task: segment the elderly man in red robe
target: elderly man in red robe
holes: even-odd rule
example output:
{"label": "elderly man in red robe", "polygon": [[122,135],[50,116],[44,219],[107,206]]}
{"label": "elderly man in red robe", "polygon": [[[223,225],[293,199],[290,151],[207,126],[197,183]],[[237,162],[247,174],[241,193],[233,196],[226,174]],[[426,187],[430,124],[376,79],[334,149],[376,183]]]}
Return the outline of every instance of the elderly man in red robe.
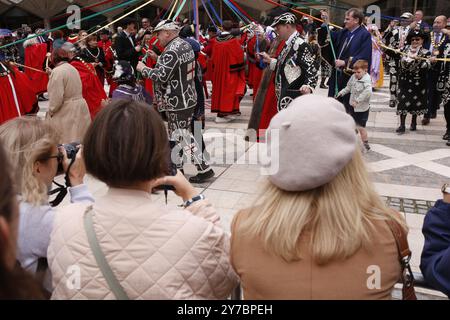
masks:
{"label": "elderly man in red robe", "polygon": [[78,56],[76,56],[76,50],[74,45],[68,42],[66,42],[62,47],[62,49],[68,52],[71,60],[70,63],[78,72],[80,76],[82,83],[82,96],[87,102],[91,117],[93,120],[97,114],[103,106],[104,102],[106,102],[107,98],[104,88],[99,79],[96,73],[95,67],[92,64],[88,63]]}
{"label": "elderly man in red robe", "polygon": [[236,115],[240,115],[240,102],[244,95],[246,88],[245,71],[244,52],[239,40],[234,37],[230,32],[233,26],[232,21],[224,21],[223,26],[224,31],[217,38],[212,56],[212,79],[213,87],[212,91],[211,110],[213,113],[217,113],[216,122],[221,123],[228,122],[234,120]]}
{"label": "elderly man in red robe", "polygon": [[[48,44],[39,42],[37,37],[28,39],[24,43],[25,66],[33,68],[31,69],[25,68],[24,72],[29,78],[32,82],[33,89],[38,96],[46,92],[47,92],[47,86],[49,79],[48,74],[44,72],[40,72],[33,70],[34,69],[40,70],[45,71],[46,67],[47,55]],[[32,38],[35,35],[31,35]]]}

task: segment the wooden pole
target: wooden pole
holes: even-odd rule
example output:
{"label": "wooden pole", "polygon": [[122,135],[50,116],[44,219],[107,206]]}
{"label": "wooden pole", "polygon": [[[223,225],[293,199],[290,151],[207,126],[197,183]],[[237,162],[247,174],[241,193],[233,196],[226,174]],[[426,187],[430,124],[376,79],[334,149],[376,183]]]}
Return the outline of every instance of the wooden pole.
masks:
{"label": "wooden pole", "polygon": [[218,1],[220,2],[220,13],[221,21],[223,21],[223,0]]}

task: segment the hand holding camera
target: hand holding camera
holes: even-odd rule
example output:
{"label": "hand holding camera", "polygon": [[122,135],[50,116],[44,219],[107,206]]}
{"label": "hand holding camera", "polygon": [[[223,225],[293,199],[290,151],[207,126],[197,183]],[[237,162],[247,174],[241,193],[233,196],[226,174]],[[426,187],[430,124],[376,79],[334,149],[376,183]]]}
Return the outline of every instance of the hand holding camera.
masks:
{"label": "hand holding camera", "polygon": [[86,170],[82,152],[83,147],[77,143],[68,144],[59,146],[59,150],[63,155],[63,160],[58,172],[67,173],[70,181],[71,186],[74,187],[83,184],[84,177],[86,174]]}
{"label": "hand holding camera", "polygon": [[184,202],[185,201],[189,200],[196,196],[198,193],[181,172],[177,170],[177,174],[174,176],[167,176],[159,179],[155,181],[153,188],[155,188],[162,185],[166,185],[173,186],[175,194],[182,198]]}

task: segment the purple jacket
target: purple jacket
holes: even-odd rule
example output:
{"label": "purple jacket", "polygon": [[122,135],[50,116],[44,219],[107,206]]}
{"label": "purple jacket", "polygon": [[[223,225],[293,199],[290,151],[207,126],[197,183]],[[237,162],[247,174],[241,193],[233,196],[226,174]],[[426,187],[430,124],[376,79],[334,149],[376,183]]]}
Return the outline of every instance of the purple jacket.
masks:
{"label": "purple jacket", "polygon": [[149,94],[141,85],[137,85],[134,87],[132,87],[128,85],[119,85],[113,93],[112,95],[112,99],[125,99],[137,101],[144,102],[150,105],[152,105],[153,101],[152,97]]}

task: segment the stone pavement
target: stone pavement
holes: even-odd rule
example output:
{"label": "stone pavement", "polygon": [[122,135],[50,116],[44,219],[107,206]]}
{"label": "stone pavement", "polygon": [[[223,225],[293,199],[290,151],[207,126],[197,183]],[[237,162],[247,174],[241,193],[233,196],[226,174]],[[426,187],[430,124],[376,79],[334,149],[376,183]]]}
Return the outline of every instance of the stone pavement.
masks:
{"label": "stone pavement", "polygon": [[[410,230],[409,241],[413,254],[412,261],[413,271],[419,272],[420,256],[424,241],[421,231],[424,215],[437,199],[441,197],[440,188],[442,184],[450,181],[450,149],[441,138],[445,131],[445,122],[441,109],[438,113],[438,118],[431,121],[431,125],[424,127],[419,123],[417,132],[409,132],[408,127],[406,134],[400,136],[394,132],[400,123],[394,109],[388,107],[389,95],[388,84],[389,80],[386,76],[384,87],[374,92],[370,116],[368,124],[369,138],[372,150],[364,155],[371,172],[376,189],[388,205],[404,213]],[[241,209],[251,206],[261,185],[265,179],[261,174],[258,165],[253,161],[260,145],[243,141],[252,107],[251,89],[241,103],[242,115],[234,122],[218,124],[214,122],[215,117],[210,112],[210,99],[207,104],[205,141],[212,160],[213,168],[216,174],[215,178],[209,182],[195,187],[213,203],[221,217],[223,227],[229,230],[233,215]],[[89,176],[87,182],[94,196],[99,196],[106,191],[106,186]],[[169,194],[169,205],[179,205],[181,201],[174,194]],[[187,177],[196,174],[194,165],[187,165],[185,170]],[[165,202],[162,194],[154,197],[155,201]],[[326,96],[326,90],[318,89],[315,93]],[[46,112],[47,102],[41,104],[41,111]]]}

